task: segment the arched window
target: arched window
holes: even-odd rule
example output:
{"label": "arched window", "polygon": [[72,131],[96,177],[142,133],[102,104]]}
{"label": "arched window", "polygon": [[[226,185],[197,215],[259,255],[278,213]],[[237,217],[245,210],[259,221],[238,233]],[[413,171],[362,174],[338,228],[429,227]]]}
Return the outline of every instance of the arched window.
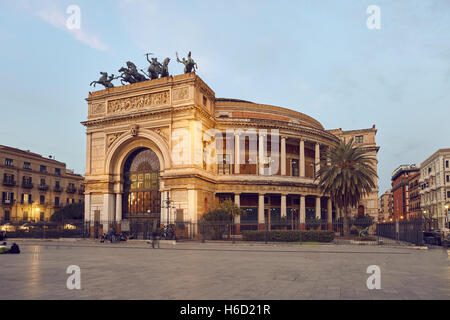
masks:
{"label": "arched window", "polygon": [[124,170],[124,186],[123,209],[125,218],[140,217],[159,218],[161,209],[161,196],[159,190],[159,179],[160,165],[159,160],[154,151],[145,148],[141,148],[134,151],[128,158],[125,163]]}

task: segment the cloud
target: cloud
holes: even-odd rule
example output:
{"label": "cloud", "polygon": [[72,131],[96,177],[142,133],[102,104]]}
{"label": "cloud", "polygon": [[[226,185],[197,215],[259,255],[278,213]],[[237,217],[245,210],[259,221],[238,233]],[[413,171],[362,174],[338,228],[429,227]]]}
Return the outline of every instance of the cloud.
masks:
{"label": "cloud", "polygon": [[108,51],[108,46],[95,36],[85,31],[82,26],[80,29],[74,29],[70,30],[66,25],[67,17],[65,13],[55,8],[50,7],[36,11],[35,14],[40,18],[54,27],[67,32],[72,35],[75,39],[88,46],[97,50],[102,51]]}
{"label": "cloud", "polygon": [[[25,10],[35,15],[45,22],[58,29],[68,33],[76,40],[92,48],[101,51],[108,51],[109,49],[107,45],[101,41],[98,37],[86,30],[86,29],[82,24],[80,29],[68,29],[66,23],[69,16],[65,11],[65,7],[63,10],[60,4],[54,1],[44,1],[38,4],[37,3],[25,0],[21,0],[19,3],[19,7],[23,10]],[[81,18],[83,18],[82,11],[81,13]]]}

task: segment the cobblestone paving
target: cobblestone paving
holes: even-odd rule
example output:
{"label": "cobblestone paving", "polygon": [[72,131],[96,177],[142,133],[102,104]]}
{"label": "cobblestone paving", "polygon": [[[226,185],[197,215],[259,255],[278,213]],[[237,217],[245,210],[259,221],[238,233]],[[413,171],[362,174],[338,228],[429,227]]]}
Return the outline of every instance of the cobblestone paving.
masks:
{"label": "cobblestone paving", "polygon": [[[28,242],[19,242],[22,251],[21,255],[0,255],[0,299],[241,299],[245,300],[262,299],[450,299],[450,269],[447,251],[442,249],[422,250],[349,245],[336,245],[256,244],[252,245],[213,243],[161,243],[161,249],[152,249],[150,245],[143,243],[100,244],[89,241],[67,242]],[[69,265],[78,265],[81,269],[81,290],[67,290],[66,285],[67,277],[66,270]],[[381,290],[368,290],[366,284],[368,276],[366,270],[369,265],[378,265],[381,269]]]}

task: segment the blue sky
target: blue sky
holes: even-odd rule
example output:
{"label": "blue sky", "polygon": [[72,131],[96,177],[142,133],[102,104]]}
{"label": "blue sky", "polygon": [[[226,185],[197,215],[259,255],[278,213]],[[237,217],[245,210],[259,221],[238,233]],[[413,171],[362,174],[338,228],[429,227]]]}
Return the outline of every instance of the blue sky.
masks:
{"label": "blue sky", "polygon": [[[85,171],[85,131],[80,122],[86,119],[89,83],[99,78],[99,71],[115,72],[128,60],[134,61],[140,68],[146,67],[145,52],[154,52],[161,59],[171,56],[170,73],[182,74],[183,66],[174,62],[175,50],[184,56],[190,49],[199,66],[198,73],[216,93],[216,97],[229,97],[292,108],[316,118],[328,129],[341,128],[345,130],[367,128],[375,124],[378,129],[380,193],[389,188],[391,172],[401,164],[421,162],[439,148],[450,147],[449,107],[450,103],[450,2],[446,0],[407,0],[385,1],[378,0],[264,1],[260,0],[220,1],[180,1],[112,0],[107,1],[23,0],[14,1],[0,0],[0,53],[1,69],[0,86],[2,123],[0,127],[0,144],[31,150],[46,156],[52,155],[80,173]],[[73,4],[81,8],[81,30],[74,32],[65,27],[67,7]],[[369,30],[366,26],[368,5],[378,5],[381,10],[381,30]]]}

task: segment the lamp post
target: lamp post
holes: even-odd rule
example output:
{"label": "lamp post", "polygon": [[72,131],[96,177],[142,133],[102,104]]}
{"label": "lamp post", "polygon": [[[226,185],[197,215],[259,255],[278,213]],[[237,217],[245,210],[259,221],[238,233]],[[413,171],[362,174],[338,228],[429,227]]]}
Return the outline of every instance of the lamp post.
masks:
{"label": "lamp post", "polygon": [[169,192],[167,192],[167,196],[165,201],[164,199],[164,204],[163,208],[167,208],[167,218],[166,223],[168,227],[170,223],[170,209],[172,208],[176,208],[173,201],[171,199],[170,201]]}
{"label": "lamp post", "polygon": [[449,226],[449,204],[447,204],[444,206],[446,210],[444,211],[446,211],[446,215],[445,220],[446,218],[446,224],[448,228]]}

